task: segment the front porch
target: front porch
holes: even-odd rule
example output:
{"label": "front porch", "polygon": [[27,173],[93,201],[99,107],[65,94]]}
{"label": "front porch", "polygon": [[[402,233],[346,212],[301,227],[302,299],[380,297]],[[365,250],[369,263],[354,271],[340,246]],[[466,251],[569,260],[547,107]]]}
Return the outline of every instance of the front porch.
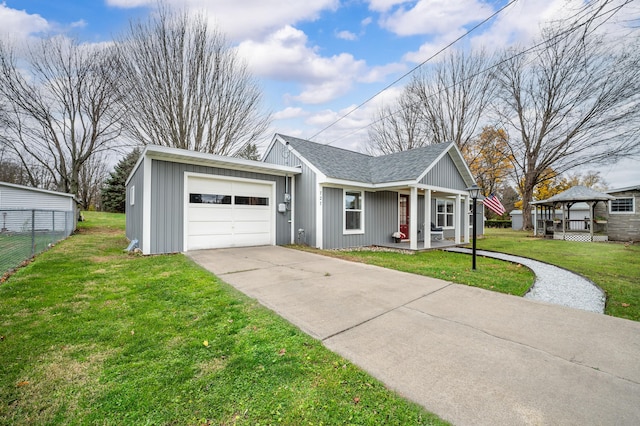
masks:
{"label": "front porch", "polygon": [[397,243],[391,242],[380,244],[378,244],[374,247],[380,247],[398,250],[417,251],[424,251],[442,249],[454,247],[467,245],[467,243],[461,242],[457,244],[454,240],[448,239],[444,239],[442,240],[435,240],[431,241],[430,246],[425,248],[424,244],[419,244],[415,247],[413,247],[408,240]]}

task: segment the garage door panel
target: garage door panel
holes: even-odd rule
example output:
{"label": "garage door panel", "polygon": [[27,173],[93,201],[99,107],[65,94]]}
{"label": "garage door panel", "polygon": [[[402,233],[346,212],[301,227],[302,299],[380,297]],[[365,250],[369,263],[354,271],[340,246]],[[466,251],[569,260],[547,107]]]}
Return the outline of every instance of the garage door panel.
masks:
{"label": "garage door panel", "polygon": [[233,181],[218,180],[205,178],[191,177],[189,179],[189,193],[214,193],[228,195],[232,194],[233,186]]}
{"label": "garage door panel", "polygon": [[193,222],[194,221],[199,222],[212,221],[232,221],[234,217],[234,213],[233,209],[229,206],[224,206],[224,208],[215,208],[219,206],[207,206],[203,208],[199,206],[197,207],[190,207],[188,211],[188,220]]}
{"label": "garage door panel", "polygon": [[[273,230],[274,210],[272,195],[272,185],[255,182],[249,182],[193,176],[188,176],[187,187],[189,194],[208,194],[229,196],[228,200],[233,200],[231,204],[207,204],[205,200],[216,200],[216,197],[193,197],[187,196],[186,233],[186,250],[243,246],[266,245],[273,244]],[[268,206],[258,205],[236,204],[235,196],[267,198]],[[238,199],[238,203],[248,201]]]}
{"label": "garage door panel", "polygon": [[198,235],[224,235],[229,234],[233,227],[233,222],[229,221],[224,221],[214,222],[211,221],[207,222],[197,222],[197,224],[190,224],[188,234],[189,236]]}
{"label": "garage door panel", "polygon": [[258,208],[234,208],[234,220],[237,221],[257,220],[266,221],[270,221],[271,217],[271,213],[270,209]]}

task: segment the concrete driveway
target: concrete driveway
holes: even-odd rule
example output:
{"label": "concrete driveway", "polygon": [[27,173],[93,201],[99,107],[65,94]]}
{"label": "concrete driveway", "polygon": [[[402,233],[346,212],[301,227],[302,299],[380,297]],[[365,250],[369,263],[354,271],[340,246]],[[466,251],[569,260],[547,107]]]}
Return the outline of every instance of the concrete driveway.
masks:
{"label": "concrete driveway", "polygon": [[399,393],[456,425],[588,425],[640,425],[640,323],[548,304],[372,266],[344,261],[281,247],[252,247],[188,252],[188,256],[228,283],[257,300],[323,343],[327,347],[358,365]]}

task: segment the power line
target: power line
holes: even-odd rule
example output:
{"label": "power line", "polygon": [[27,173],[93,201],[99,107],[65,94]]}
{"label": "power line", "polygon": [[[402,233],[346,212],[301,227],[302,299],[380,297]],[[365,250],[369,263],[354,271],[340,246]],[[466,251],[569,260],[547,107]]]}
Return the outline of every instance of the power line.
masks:
{"label": "power line", "polygon": [[[626,5],[634,0],[626,0],[624,3],[606,11],[592,16],[584,22],[577,24],[580,19],[575,19],[573,24],[567,29],[561,32],[554,37],[554,45],[563,40],[575,31],[582,27],[593,27],[591,31],[595,30],[611,19]],[[491,70],[511,60],[535,50],[544,45],[548,44],[548,40],[542,40],[542,41],[521,51],[501,60],[494,64],[460,81],[454,83],[430,95],[432,97],[456,86]],[[414,71],[425,63],[445,50],[446,48],[443,49],[383,89],[320,131],[315,134],[312,138],[318,135],[334,125],[396,83]],[[395,115],[407,108],[417,106],[419,102],[402,107],[371,122],[325,144],[330,145],[342,139],[347,138],[353,135]],[[605,20],[594,25],[594,20],[603,16],[607,16]],[[575,13],[572,18],[578,17],[581,13]],[[461,37],[449,45],[450,46],[464,36]],[[511,4],[518,0],[513,0]]]}
{"label": "power line", "polygon": [[311,140],[338,123],[350,115],[393,86],[397,83],[417,70],[425,64],[433,59],[443,52],[448,49],[499,14],[504,10],[518,1],[519,0],[511,0],[511,1],[499,9],[491,15],[454,40],[419,64],[367,99],[325,127],[307,139]]}

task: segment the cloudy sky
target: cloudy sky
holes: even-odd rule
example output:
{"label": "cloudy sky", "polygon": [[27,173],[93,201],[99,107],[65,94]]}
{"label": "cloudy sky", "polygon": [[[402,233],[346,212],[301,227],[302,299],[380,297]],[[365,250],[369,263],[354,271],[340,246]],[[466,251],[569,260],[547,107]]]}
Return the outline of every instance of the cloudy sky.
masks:
{"label": "cloudy sky", "polygon": [[[273,115],[272,129],[262,142],[265,147],[274,131],[361,151],[367,139],[366,127],[381,104],[392,101],[407,79],[402,80],[336,124],[318,134],[324,128],[390,84],[509,3],[503,0],[164,0],[170,4],[206,13],[212,24],[220,28],[245,59],[260,82],[265,94],[264,105]],[[129,20],[147,17],[158,0],[6,0],[0,3],[0,37],[23,39],[61,33],[89,42],[107,42],[127,28]],[[529,45],[545,21],[569,15],[584,0],[518,0],[458,42],[456,48],[480,47],[495,49],[514,44]],[[634,159],[617,166],[599,169],[612,188],[640,184],[640,160]]]}

